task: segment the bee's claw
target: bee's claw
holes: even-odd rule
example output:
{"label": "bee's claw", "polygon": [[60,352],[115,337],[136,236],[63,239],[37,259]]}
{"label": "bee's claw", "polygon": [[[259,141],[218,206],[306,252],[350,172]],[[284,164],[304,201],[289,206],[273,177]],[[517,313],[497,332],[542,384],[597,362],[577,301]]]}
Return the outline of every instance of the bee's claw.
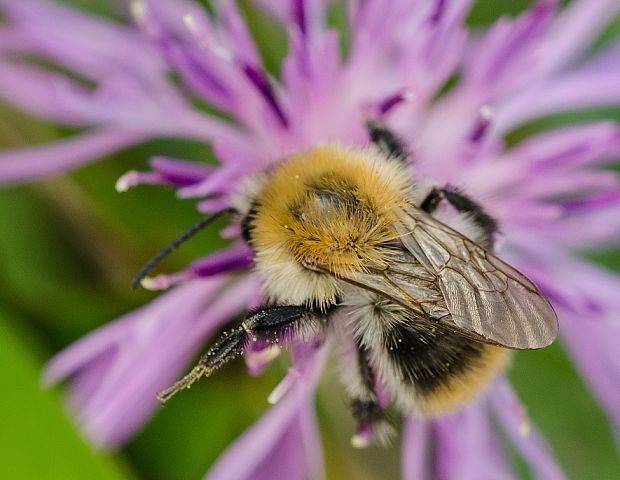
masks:
{"label": "bee's claw", "polygon": [[199,364],[192,369],[188,374],[178,381],[173,384],[172,386],[157,393],[157,399],[164,405],[179,391],[190,388],[192,384],[198,380],[203,376],[210,376],[213,370],[201,364]]}

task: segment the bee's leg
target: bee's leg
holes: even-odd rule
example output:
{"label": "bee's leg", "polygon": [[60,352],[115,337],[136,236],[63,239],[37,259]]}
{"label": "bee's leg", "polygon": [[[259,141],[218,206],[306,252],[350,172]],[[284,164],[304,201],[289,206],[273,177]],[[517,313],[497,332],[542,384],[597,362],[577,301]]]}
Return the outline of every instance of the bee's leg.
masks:
{"label": "bee's leg", "polygon": [[199,361],[190,373],[170,387],[158,393],[157,397],[163,404],[180,390],[188,388],[201,377],[208,376],[228,362],[241,354],[248,342],[256,340],[263,340],[273,343],[286,343],[293,337],[305,337],[320,333],[325,325],[326,316],[318,314],[305,306],[278,306],[258,309],[247,316],[240,326],[224,333],[215,344]]}
{"label": "bee's leg", "polygon": [[375,376],[370,362],[369,353],[365,346],[356,341],[357,361],[358,370],[349,387],[352,392],[350,406],[353,416],[357,423],[357,431],[350,441],[355,448],[366,448],[374,439],[382,443],[386,443],[393,429],[387,420],[385,411],[380,404],[376,389]]}
{"label": "bee's leg", "polygon": [[439,204],[444,198],[443,191],[437,187],[433,187],[422,202],[420,204],[420,208],[430,214],[434,212]]}
{"label": "bee's leg", "polygon": [[443,188],[434,187],[420,205],[420,208],[431,214],[432,214],[443,199],[447,201],[459,212],[467,215],[481,231],[481,235],[488,247],[492,247],[493,243],[493,238],[498,229],[497,223],[481,206],[458,189],[449,185]]}
{"label": "bee's leg", "polygon": [[388,156],[396,159],[400,161],[405,162],[409,156],[409,153],[406,148],[403,141],[384,124],[376,120],[369,120],[366,123],[371,141],[384,153]]}
{"label": "bee's leg", "polygon": [[459,190],[451,186],[447,186],[442,189],[445,199],[455,208],[460,212],[469,214],[470,218],[481,228],[487,238],[492,242],[493,235],[497,232],[498,228],[497,223],[481,206]]}

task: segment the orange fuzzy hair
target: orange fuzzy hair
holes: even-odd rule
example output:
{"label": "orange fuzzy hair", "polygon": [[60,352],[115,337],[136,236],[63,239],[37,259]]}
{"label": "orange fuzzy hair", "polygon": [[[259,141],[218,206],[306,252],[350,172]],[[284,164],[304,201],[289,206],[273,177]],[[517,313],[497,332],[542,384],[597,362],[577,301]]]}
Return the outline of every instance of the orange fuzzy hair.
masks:
{"label": "orange fuzzy hair", "polygon": [[364,271],[368,266],[383,267],[392,250],[385,245],[398,236],[394,226],[411,190],[410,175],[399,162],[388,159],[373,147],[352,150],[336,144],[327,144],[294,156],[275,168],[257,199],[258,206],[254,224],[253,242],[261,261],[281,262],[291,260],[310,267],[318,265],[337,275],[352,271]]}

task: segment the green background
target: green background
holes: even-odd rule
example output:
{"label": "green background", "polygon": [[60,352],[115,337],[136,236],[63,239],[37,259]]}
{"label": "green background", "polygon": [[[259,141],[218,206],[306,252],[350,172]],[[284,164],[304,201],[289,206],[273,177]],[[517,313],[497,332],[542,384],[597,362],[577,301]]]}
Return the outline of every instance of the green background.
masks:
{"label": "green background", "polygon": [[[114,453],[95,452],[81,438],[63,408],[62,389],[44,390],[40,384],[40,371],[48,358],[82,335],[155,297],[152,293],[128,289],[130,278],[158,248],[199,218],[191,203],[176,200],[172,191],[157,187],[141,187],[120,195],[113,189],[117,177],[132,168],[145,170],[147,157],[156,154],[213,160],[208,146],[162,139],[137,147],[75,172],[28,185],[0,189],[0,432],[0,478],[23,479],[150,479],[159,480],[200,478],[221,452],[268,407],[265,398],[285,371],[285,362],[276,363],[259,380],[248,376],[238,361],[217,376],[178,397],[164,409],[121,451]],[[610,425],[559,344],[545,350],[517,354],[510,376],[535,423],[542,428],[571,479],[620,479],[620,465]],[[353,425],[345,410],[344,397],[333,368],[328,368],[317,398],[329,478],[379,479],[399,477],[399,443],[388,449],[374,448],[361,452],[348,447]],[[72,133],[0,105],[0,149],[43,143]],[[283,32],[242,2],[270,70],[275,74],[285,49]],[[503,14],[514,14],[532,2],[479,0],[469,20],[474,27],[487,24]],[[205,235],[187,244],[163,265],[161,270],[174,270],[222,243]],[[618,110],[610,110],[546,119],[513,132],[510,140],[517,141],[532,132],[562,122],[613,116],[620,119]],[[74,0],[66,2],[105,15],[111,14],[107,3],[94,0]],[[617,251],[591,253],[593,259],[620,271],[620,256]],[[331,20],[342,29],[343,9],[339,5],[332,11]],[[618,19],[598,43],[606,42],[620,30]],[[515,459],[519,471],[527,478],[525,466]]]}

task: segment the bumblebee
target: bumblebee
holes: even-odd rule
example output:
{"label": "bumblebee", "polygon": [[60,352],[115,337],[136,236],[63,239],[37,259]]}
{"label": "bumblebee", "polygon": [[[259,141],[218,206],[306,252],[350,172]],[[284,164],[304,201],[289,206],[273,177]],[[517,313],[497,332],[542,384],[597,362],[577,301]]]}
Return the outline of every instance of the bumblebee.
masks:
{"label": "bumblebee", "polygon": [[[438,416],[452,411],[476,397],[506,366],[512,349],[534,349],[548,346],[557,337],[557,317],[549,302],[529,279],[492,253],[497,224],[475,201],[451,186],[433,188],[422,197],[412,178],[407,153],[401,141],[380,123],[369,122],[370,144],[362,148],[349,148],[332,142],[292,156],[251,180],[233,202],[242,224],[244,237],[255,254],[255,268],[264,279],[265,299],[264,306],[248,314],[238,327],[222,335],[188,375],[157,396],[163,402],[203,376],[209,376],[256,340],[285,344],[294,340],[308,341],[329,336],[354,338],[356,366],[343,374],[354,420],[376,432],[386,431],[386,414],[377,392],[378,384],[402,411],[423,416]],[[458,221],[443,222],[441,213],[448,206],[459,214]],[[155,258],[139,276],[138,281],[157,262]],[[182,242],[197,231],[196,227],[181,238]],[[163,253],[167,253],[180,244],[179,240]]]}

